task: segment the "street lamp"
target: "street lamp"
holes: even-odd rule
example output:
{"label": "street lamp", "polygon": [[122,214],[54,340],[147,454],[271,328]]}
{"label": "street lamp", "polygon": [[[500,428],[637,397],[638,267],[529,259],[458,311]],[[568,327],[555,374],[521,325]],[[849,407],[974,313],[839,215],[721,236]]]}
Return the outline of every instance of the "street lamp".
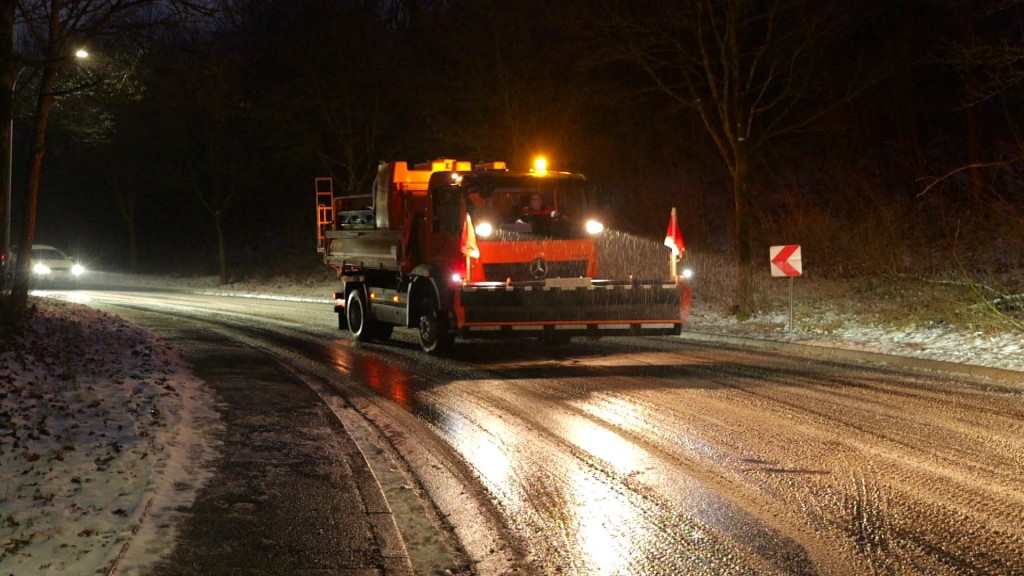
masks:
{"label": "street lamp", "polygon": [[[3,258],[0,268],[0,287],[6,285],[7,277],[12,261],[11,253],[12,201],[13,148],[14,142],[14,100],[17,86],[22,74],[28,67],[22,66],[18,70],[11,87],[11,114],[8,137],[7,162],[8,166],[4,186],[4,229],[2,250],[0,254]],[[89,57],[88,51],[84,49],[78,49],[73,56],[77,59],[85,59]]]}

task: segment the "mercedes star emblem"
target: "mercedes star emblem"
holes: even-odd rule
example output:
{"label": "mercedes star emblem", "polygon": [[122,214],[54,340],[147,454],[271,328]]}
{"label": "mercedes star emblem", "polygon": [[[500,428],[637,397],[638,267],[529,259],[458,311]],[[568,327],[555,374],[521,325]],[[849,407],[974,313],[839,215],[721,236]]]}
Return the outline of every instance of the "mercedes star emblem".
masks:
{"label": "mercedes star emblem", "polygon": [[531,276],[535,279],[543,279],[547,273],[547,264],[544,258],[538,257],[531,261],[529,265],[529,269]]}

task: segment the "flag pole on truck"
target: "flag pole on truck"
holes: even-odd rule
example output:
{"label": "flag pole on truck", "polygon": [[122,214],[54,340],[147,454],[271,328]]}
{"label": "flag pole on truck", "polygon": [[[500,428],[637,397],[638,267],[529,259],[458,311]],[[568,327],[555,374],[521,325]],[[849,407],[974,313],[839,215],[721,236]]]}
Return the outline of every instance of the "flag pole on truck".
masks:
{"label": "flag pole on truck", "polygon": [[671,249],[670,262],[670,277],[674,279],[678,279],[677,268],[677,262],[685,251],[685,247],[681,231],[677,221],[677,212],[675,206],[671,210],[670,220],[664,241],[665,245]]}
{"label": "flag pole on truck", "polygon": [[465,280],[467,283],[472,281],[471,267],[473,258],[479,258],[480,254],[471,217],[467,212],[465,222],[463,227],[461,251],[466,256],[466,269]]}

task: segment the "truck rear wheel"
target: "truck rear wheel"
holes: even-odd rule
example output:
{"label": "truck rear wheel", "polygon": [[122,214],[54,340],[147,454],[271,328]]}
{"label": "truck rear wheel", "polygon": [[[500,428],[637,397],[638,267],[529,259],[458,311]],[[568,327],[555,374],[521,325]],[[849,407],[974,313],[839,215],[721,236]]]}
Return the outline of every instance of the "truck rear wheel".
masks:
{"label": "truck rear wheel", "polygon": [[428,354],[435,355],[441,354],[450,349],[454,342],[454,335],[448,332],[447,325],[444,315],[440,311],[439,306],[434,298],[428,297],[423,300],[420,307],[420,314],[418,326],[418,332],[421,349]]}
{"label": "truck rear wheel", "polygon": [[362,290],[357,288],[349,292],[346,307],[348,326],[357,341],[362,342],[368,342],[373,340],[377,335],[377,331],[375,328],[375,321],[370,317],[368,308]]}

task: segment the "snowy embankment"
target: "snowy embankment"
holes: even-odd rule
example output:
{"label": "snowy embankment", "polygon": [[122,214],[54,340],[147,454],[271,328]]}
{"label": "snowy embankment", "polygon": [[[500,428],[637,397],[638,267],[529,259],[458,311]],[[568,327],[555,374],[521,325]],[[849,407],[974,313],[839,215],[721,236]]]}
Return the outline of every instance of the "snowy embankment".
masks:
{"label": "snowy embankment", "polygon": [[813,346],[854,350],[1018,371],[1024,376],[1024,335],[1016,332],[995,332],[958,330],[951,326],[918,327],[914,325],[898,328],[860,322],[852,318],[845,319],[837,326],[831,326],[827,329],[802,326],[792,332],[785,329],[788,320],[784,314],[764,315],[743,323],[708,311],[694,310],[686,330],[765,340],[780,341]]}
{"label": "snowy embankment", "polygon": [[22,335],[0,342],[0,574],[141,574],[147,561],[173,544],[170,526],[175,508],[189,504],[205,477],[202,466],[211,460],[215,448],[208,439],[217,419],[206,385],[192,377],[177,353],[151,333],[106,313],[45,298],[32,300],[37,309]]}

